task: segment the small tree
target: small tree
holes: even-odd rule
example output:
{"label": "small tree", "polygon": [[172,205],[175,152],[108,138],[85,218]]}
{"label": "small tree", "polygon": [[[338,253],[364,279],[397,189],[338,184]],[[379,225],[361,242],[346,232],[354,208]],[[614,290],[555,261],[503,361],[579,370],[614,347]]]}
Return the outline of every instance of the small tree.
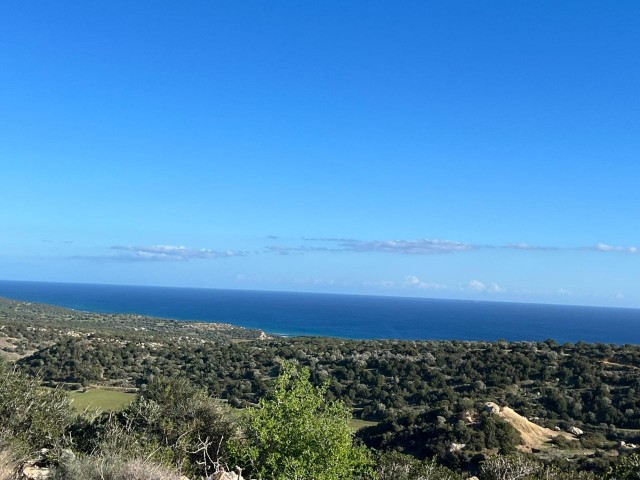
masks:
{"label": "small tree", "polygon": [[242,420],[244,440],[234,443],[232,449],[235,453],[238,464],[249,467],[252,475],[267,479],[280,480],[329,480],[352,479],[368,471],[372,463],[365,447],[355,445],[353,433],[349,427],[350,413],[342,402],[325,400],[327,385],[315,388],[309,381],[310,374],[308,368],[301,368],[292,362],[284,362],[272,398],[261,400],[258,408],[249,410]]}

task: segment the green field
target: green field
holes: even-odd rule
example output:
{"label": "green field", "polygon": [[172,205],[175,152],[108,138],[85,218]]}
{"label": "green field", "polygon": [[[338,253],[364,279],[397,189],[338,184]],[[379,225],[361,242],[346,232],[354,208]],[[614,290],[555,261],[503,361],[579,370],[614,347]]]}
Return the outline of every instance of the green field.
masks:
{"label": "green field", "polygon": [[349,422],[350,427],[354,431],[356,431],[362,428],[370,426],[377,425],[377,422],[370,421],[358,419],[356,418],[352,418]]}
{"label": "green field", "polygon": [[88,408],[90,410],[108,411],[121,410],[134,400],[136,394],[103,388],[93,388],[83,392],[73,392],[71,395],[73,407],[78,411],[83,411]]}
{"label": "green field", "polygon": [[[88,408],[89,410],[110,411],[115,411],[123,409],[132,402],[136,395],[132,393],[128,393],[110,389],[97,387],[89,389],[85,392],[71,392],[72,404],[77,411],[83,411]],[[352,430],[355,431],[368,426],[376,425],[377,422],[368,421],[352,418],[349,423]],[[232,409],[233,415],[236,416],[242,411],[239,409]],[[221,403],[227,403],[222,400]]]}

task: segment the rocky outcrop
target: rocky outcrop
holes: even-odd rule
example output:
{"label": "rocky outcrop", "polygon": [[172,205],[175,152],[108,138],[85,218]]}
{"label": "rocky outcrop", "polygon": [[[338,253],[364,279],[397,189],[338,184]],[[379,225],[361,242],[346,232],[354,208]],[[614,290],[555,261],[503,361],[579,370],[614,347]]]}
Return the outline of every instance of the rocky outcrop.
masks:
{"label": "rocky outcrop", "polygon": [[575,436],[580,436],[584,434],[584,433],[581,429],[574,426],[571,426],[568,430],[568,432]]}
{"label": "rocky outcrop", "polygon": [[638,445],[632,443],[628,443],[624,441],[620,441],[619,444],[619,449],[627,451],[634,450],[638,449]]}
{"label": "rocky outcrop", "polygon": [[239,468],[237,468],[237,473],[233,472],[223,471],[217,472],[208,477],[207,476],[207,480],[245,480],[242,474],[242,470]]}
{"label": "rocky outcrop", "polygon": [[462,443],[458,443],[452,442],[449,448],[449,452],[453,453],[454,452],[458,452],[463,450],[466,446],[466,444]]}
{"label": "rocky outcrop", "polygon": [[34,466],[25,466],[22,470],[22,480],[49,480],[51,477],[51,471],[49,468]]}
{"label": "rocky outcrop", "polygon": [[244,480],[243,477],[238,474],[231,472],[218,472],[210,477],[209,476],[210,480]]}
{"label": "rocky outcrop", "polygon": [[[21,470],[21,480],[47,480],[51,478],[52,472],[48,465],[49,463],[49,449],[44,448],[39,451],[37,458],[33,458],[25,463]],[[64,450],[63,454],[71,451]]]}
{"label": "rocky outcrop", "polygon": [[491,414],[499,414],[500,412],[500,407],[496,404],[492,402],[487,402],[485,405],[485,411],[489,412]]}

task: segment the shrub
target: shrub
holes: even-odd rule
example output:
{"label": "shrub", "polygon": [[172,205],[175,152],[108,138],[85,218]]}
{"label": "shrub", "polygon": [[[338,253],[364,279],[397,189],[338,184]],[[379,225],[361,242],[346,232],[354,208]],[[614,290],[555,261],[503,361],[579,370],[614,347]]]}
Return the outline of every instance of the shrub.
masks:
{"label": "shrub", "polygon": [[487,459],[480,467],[480,480],[520,480],[533,478],[537,474],[541,473],[544,466],[540,463],[520,455],[511,455],[507,456],[498,456]]}
{"label": "shrub", "polygon": [[79,450],[86,454],[96,454],[106,457],[112,456],[124,458],[147,458],[168,466],[174,466],[194,476],[208,476],[219,464],[226,461],[226,443],[236,432],[229,409],[207,395],[204,391],[194,387],[187,380],[179,379],[158,378],[151,381],[135,400],[124,410],[116,414],[104,414],[95,420],[85,419],[76,422],[72,432]]}
{"label": "shrub", "polygon": [[38,380],[9,369],[4,365],[0,365],[0,429],[13,443],[18,442],[30,450],[35,450],[60,446],[63,442],[64,433],[74,418],[69,399],[64,391],[57,389],[49,389],[41,387]]}
{"label": "shrub", "polygon": [[561,470],[555,467],[545,467],[537,473],[531,480],[595,480],[596,478],[592,472],[569,470]]}
{"label": "shrub", "polygon": [[575,442],[561,435],[557,435],[557,436],[553,438],[552,443],[561,449],[569,449],[575,447]]}
{"label": "shrub", "polygon": [[258,408],[248,410],[242,420],[244,440],[231,443],[238,464],[250,467],[252,476],[273,480],[330,480],[351,479],[368,471],[372,463],[365,448],[354,444],[354,437],[349,425],[351,414],[342,402],[325,400],[327,386],[315,387],[309,381],[310,374],[308,368],[301,368],[291,362],[284,362],[272,398],[261,400]]}
{"label": "shrub", "polygon": [[396,452],[382,454],[378,460],[377,473],[377,480],[462,480],[461,476],[445,467],[438,465],[435,460],[427,461],[421,461],[413,457]]}
{"label": "shrub", "polygon": [[607,444],[607,440],[605,436],[601,433],[597,432],[587,432],[579,438],[580,445],[586,449],[591,449],[604,448]]}
{"label": "shrub", "polygon": [[626,455],[620,457],[620,458],[609,471],[606,478],[610,480],[637,480],[640,476],[640,455],[636,454]]}

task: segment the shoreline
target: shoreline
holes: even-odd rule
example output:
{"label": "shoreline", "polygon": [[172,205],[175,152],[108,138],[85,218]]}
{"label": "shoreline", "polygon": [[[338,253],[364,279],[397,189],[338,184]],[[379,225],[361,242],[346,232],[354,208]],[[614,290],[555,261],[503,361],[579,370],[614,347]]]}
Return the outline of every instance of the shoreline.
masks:
{"label": "shoreline", "polygon": [[271,336],[290,337],[308,336],[357,340],[466,341],[522,341],[541,342],[551,338],[560,343],[577,343],[640,344],[640,311],[629,309],[479,302],[408,299],[401,298],[306,294],[275,292],[228,291],[130,287],[18,282],[0,283],[0,295],[18,301],[33,302],[102,315],[136,315],[163,319],[167,321],[228,324],[251,330],[260,330]]}

